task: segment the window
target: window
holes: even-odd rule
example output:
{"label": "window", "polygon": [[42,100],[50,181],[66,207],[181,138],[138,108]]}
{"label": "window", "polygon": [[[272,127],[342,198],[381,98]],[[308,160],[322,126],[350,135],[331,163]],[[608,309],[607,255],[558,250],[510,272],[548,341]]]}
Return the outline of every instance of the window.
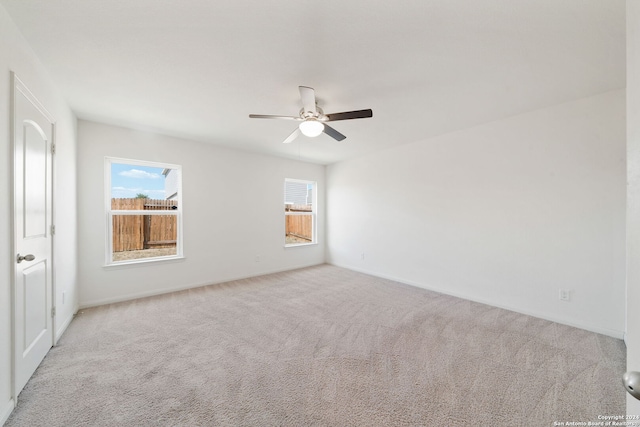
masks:
{"label": "window", "polygon": [[106,199],[105,203],[107,224],[106,249],[106,265],[137,263],[182,257],[182,214],[181,191],[181,166],[133,160],[105,158]]}
{"label": "window", "polygon": [[316,182],[292,179],[286,179],[284,187],[285,232],[285,246],[295,246],[316,243]]}

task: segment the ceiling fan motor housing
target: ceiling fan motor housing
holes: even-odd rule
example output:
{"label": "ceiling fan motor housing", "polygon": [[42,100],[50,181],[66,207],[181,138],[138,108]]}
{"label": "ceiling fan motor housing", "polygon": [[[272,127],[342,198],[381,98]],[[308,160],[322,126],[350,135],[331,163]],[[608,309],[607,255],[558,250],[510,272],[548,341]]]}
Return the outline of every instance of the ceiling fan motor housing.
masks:
{"label": "ceiling fan motor housing", "polygon": [[315,119],[320,121],[324,121],[326,120],[326,116],[325,116],[323,111],[316,103],[316,112],[306,111],[303,107],[300,111],[300,117],[304,120],[311,119]]}

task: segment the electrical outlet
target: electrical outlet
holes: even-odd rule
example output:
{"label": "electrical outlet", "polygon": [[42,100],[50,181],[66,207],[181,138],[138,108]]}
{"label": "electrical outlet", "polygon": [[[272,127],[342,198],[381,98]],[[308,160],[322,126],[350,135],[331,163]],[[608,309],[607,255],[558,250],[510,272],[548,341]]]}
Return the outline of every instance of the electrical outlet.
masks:
{"label": "electrical outlet", "polygon": [[559,299],[562,301],[570,301],[570,290],[561,288],[560,290],[559,288]]}
{"label": "electrical outlet", "polygon": [[361,254],[361,260],[365,260],[365,254],[363,251]]}

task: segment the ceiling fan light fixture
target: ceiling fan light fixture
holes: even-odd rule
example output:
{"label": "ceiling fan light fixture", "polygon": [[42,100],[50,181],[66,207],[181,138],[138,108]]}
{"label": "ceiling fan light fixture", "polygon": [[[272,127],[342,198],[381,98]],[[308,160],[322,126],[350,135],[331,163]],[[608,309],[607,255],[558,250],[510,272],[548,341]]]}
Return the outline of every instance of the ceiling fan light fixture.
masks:
{"label": "ceiling fan light fixture", "polygon": [[304,135],[308,137],[317,137],[323,132],[324,128],[324,124],[314,119],[309,119],[300,123],[299,128]]}

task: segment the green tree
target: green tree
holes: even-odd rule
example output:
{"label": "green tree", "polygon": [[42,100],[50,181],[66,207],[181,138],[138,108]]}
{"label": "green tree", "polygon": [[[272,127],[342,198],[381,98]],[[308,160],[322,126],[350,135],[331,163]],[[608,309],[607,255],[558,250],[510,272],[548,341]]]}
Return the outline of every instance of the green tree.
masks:
{"label": "green tree", "polygon": [[143,193],[137,193],[135,198],[140,199],[148,199],[149,197],[149,196]]}

